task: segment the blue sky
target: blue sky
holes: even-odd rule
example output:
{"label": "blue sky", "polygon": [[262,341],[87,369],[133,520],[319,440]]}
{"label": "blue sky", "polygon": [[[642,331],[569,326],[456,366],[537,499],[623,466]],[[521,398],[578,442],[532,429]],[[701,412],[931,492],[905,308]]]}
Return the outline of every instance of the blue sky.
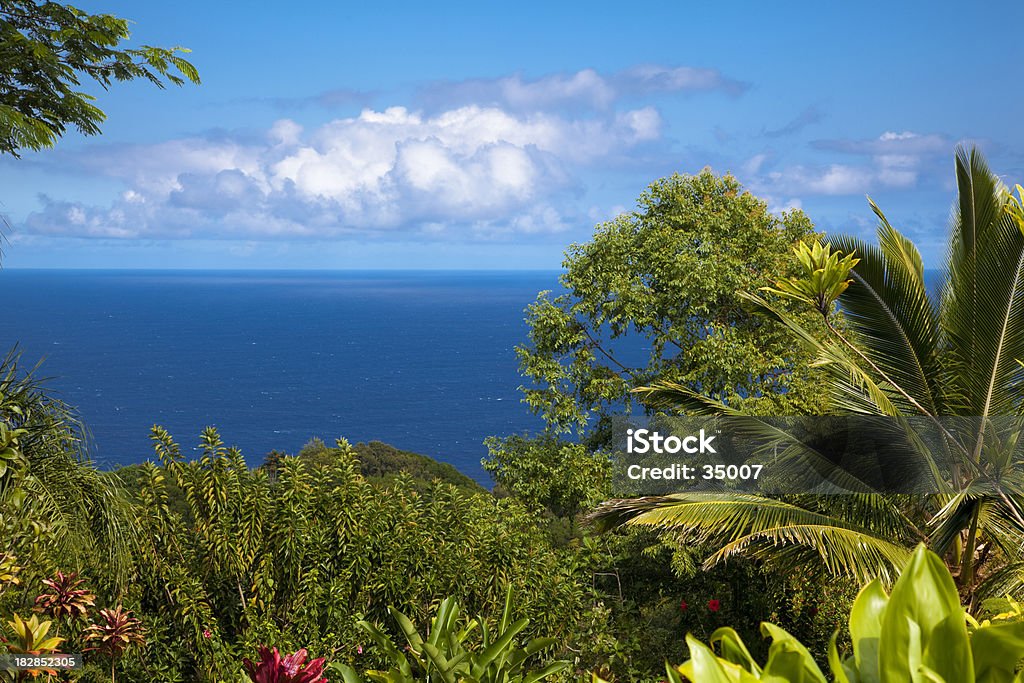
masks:
{"label": "blue sky", "polygon": [[134,19],[132,44],[186,45],[204,84],[161,91],[142,83],[119,84],[106,94],[89,85],[108,117],[100,137],[66,136],[54,150],[0,160],[0,206],[10,221],[4,267],[347,268],[557,268],[568,243],[588,240],[595,224],[631,208],[648,182],[674,172],[731,172],[775,211],[800,206],[822,230],[871,236],[875,225],[864,195],[871,195],[896,226],[917,241],[929,266],[940,266],[952,193],[952,154],[958,141],[977,143],[1007,183],[1024,183],[1022,3],[686,3],[674,2],[588,3],[213,3],[184,0],[174,3],[86,2],[81,7]]}

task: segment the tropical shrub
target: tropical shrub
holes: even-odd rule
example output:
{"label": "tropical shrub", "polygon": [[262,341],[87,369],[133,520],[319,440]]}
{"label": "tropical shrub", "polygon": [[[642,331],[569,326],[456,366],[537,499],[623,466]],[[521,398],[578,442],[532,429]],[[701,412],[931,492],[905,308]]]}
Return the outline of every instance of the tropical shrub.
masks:
{"label": "tropical shrub", "polygon": [[124,667],[140,677],[157,664],[193,673],[200,681],[235,676],[243,656],[270,642],[286,653],[305,648],[316,656],[354,664],[356,647],[366,636],[356,622],[390,622],[389,604],[416,622],[425,620],[441,596],[454,594],[465,607],[492,620],[509,586],[515,592],[521,614],[531,619],[528,631],[546,632],[568,642],[587,590],[585,570],[551,548],[535,517],[518,502],[439,483],[417,482],[405,475],[377,485],[361,474],[355,450],[342,441],[333,449],[319,450],[316,457],[275,457],[272,470],[249,468],[237,449],[225,447],[214,429],[203,433],[200,457],[187,461],[167,432],[158,428],[152,432],[160,463],[147,463],[133,471],[140,544],[134,564],[137,578],[125,600],[160,628],[161,648],[143,647]]}
{"label": "tropical shrub", "polygon": [[145,644],[145,630],[140,620],[133,616],[131,612],[119,605],[112,609],[100,609],[97,622],[86,627],[84,639],[88,646],[83,649],[87,652],[97,652],[110,659],[111,682],[116,681],[116,663],[130,647]]}
{"label": "tropical shrub", "polygon": [[[48,655],[57,651],[64,639],[54,636],[48,637],[49,632],[52,625],[51,621],[40,621],[36,615],[31,616],[28,620],[24,620],[16,613],[8,624],[15,635],[13,640],[6,642],[6,649],[10,654],[31,655]],[[24,670],[12,675],[15,681],[23,680],[30,676],[34,678],[43,674],[51,675],[56,673],[53,669],[46,668]]]}
{"label": "tropical shrub", "polygon": [[[366,677],[377,683],[452,683],[465,681],[475,683],[535,683],[570,668],[569,661],[553,661],[537,669],[527,669],[526,661],[553,647],[557,641],[552,638],[534,638],[521,647],[516,639],[530,623],[527,617],[512,622],[512,590],[506,593],[503,612],[493,631],[483,616],[461,623],[459,603],[451,596],[441,602],[425,636],[421,636],[409,618],[392,607],[390,611],[406,642],[404,649],[400,649],[390,637],[375,625],[361,620],[358,625],[374,642],[384,655],[388,670],[367,670]],[[342,674],[346,683],[355,683],[360,679],[353,669],[342,664],[333,664],[332,668]],[[470,634],[478,628],[481,632],[480,643],[477,648],[468,644]]]}
{"label": "tropical shrub", "polygon": [[42,583],[50,591],[39,594],[35,600],[35,609],[53,618],[85,618],[89,607],[94,605],[95,595],[81,586],[86,582],[73,572],[66,574],[59,570],[53,578],[44,579]]}
{"label": "tropical shrub", "polygon": [[[838,630],[828,647],[827,665],[835,683],[886,683],[926,681],[933,683],[1009,683],[1024,680],[1024,673],[1017,674],[1017,667],[1024,654],[1024,621],[978,622],[970,618],[961,603],[953,578],[942,560],[921,543],[913,553],[909,562],[888,596],[879,580],[867,584],[858,594],[847,621],[853,651],[844,658],[837,647]],[[692,658],[677,668],[667,668],[671,682],[714,683],[758,681],[825,683],[826,676],[807,648],[785,630],[767,622],[761,626],[764,636],[771,639],[767,660],[763,666],[755,661],[742,639],[731,628],[723,627],[712,635],[709,646],[690,636],[686,637]]]}

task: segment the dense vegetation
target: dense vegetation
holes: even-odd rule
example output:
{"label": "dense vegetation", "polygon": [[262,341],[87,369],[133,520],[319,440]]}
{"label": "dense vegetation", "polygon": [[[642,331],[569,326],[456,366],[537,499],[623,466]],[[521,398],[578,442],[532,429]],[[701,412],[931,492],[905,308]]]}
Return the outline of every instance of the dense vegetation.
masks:
{"label": "dense vegetation", "polygon": [[[937,300],[925,288],[921,256],[879,211],[879,246],[819,233],[801,210],[777,216],[729,175],[672,176],[651,183],[632,211],[598,226],[591,241],[568,247],[559,292],[544,292],[525,310],[530,335],[516,350],[524,378],[524,402],[547,421],[544,432],[488,438],[484,466],[496,484],[490,492],[449,465],[383,444],[311,441],[296,455],[273,451],[254,469],[211,428],[199,436],[200,456],[186,460],[170,433],[153,427],[153,461],[103,473],[91,466],[75,410],[58,400],[12,352],[0,364],[0,630],[9,656],[85,653],[80,669],[59,672],[38,661],[32,670],[0,668],[0,680],[163,681],[536,683],[541,680],[672,681],[824,681],[827,669],[835,681],[1019,681],[1024,627],[1016,597],[1024,584],[1024,483],[1018,471],[1024,352],[1024,209],[973,152],[960,152],[947,278]],[[973,416],[968,429],[946,432],[943,447],[956,455],[952,477],[935,476],[928,495],[896,497],[869,490],[843,497],[696,495],[616,501],[610,473],[611,415],[659,410],[747,415],[850,413],[893,417]],[[50,147],[71,126],[94,135],[104,116],[77,88],[83,76],[103,86],[140,77],[157,85],[198,82],[198,72],[173,48],[118,49],[128,35],[126,20],[51,3],[17,0],[0,6],[0,155]],[[790,435],[773,435],[790,455],[808,450]]]}
{"label": "dense vegetation", "polygon": [[[1018,592],[1024,584],[1024,488],[1020,469],[1021,389],[1024,378],[1024,222],[1020,197],[1013,197],[974,150],[959,150],[956,157],[957,200],[954,205],[948,259],[938,298],[929,295],[920,254],[910,241],[893,228],[877,206],[879,247],[841,236],[830,237],[825,245],[800,245],[796,251],[804,272],[779,282],[770,290],[817,312],[828,333],[821,337],[784,310],[752,292],[744,295],[754,309],[788,326],[794,337],[816,352],[835,413],[883,417],[892,425],[884,466],[893,472],[913,472],[918,481],[911,496],[883,495],[854,461],[840,469],[861,483],[847,496],[731,497],[679,496],[607,504],[600,515],[606,520],[665,528],[702,538],[717,548],[708,565],[741,553],[779,563],[781,571],[817,562],[864,581],[879,575],[891,583],[916,544],[923,541],[949,563],[958,586],[972,609],[985,599]],[[641,391],[651,404],[694,413],[737,414],[736,408],[675,382],[662,380]],[[765,429],[764,445],[779,449],[798,468],[827,455],[795,434]],[[833,320],[837,301],[844,307],[844,330]]]}
{"label": "dense vegetation", "polygon": [[[386,643],[409,638],[408,627],[427,632],[442,599],[456,599],[463,615],[476,615],[477,629],[457,629],[461,657],[477,657],[481,672],[503,623],[529,619],[507,642],[506,662],[518,661],[515,648],[535,642],[522,676],[544,671],[564,679],[598,675],[611,680],[654,680],[662,676],[664,660],[686,658],[685,633],[706,637],[728,622],[749,638],[765,618],[781,623],[822,651],[855,586],[827,581],[818,570],[791,577],[769,573],[757,562],[739,561],[713,571],[699,570],[703,550],[682,539],[634,529],[600,536],[579,523],[582,515],[612,493],[609,486],[603,421],[576,424],[580,439],[559,436],[559,419],[546,434],[493,438],[485,466],[496,479],[495,491],[488,492],[447,465],[376,442],[352,446],[341,438],[333,447],[315,439],[294,456],[273,451],[254,469],[212,429],[200,435],[201,456],[187,461],[169,433],[153,429],[154,461],[107,474],[89,466],[73,410],[53,399],[11,355],[4,364],[3,414],[5,470],[0,474],[0,520],[4,529],[3,568],[0,572],[0,614],[12,616],[8,636],[21,650],[86,650],[87,665],[75,679],[236,680],[244,668],[257,677],[276,667],[301,667],[309,677],[375,675],[420,675],[410,659],[407,672]],[[779,223],[732,179],[703,175],[653,185],[652,193],[671,186],[686,212],[701,204],[700,193],[728,214],[753,220],[757,246],[775,234],[777,252],[756,278],[737,256],[732,260],[752,286],[768,285],[791,244],[815,237],[804,217]],[[748,348],[759,338],[777,340],[783,326],[749,320],[750,329],[726,342]],[[629,382],[604,390],[604,407],[628,401]],[[577,401],[577,415],[592,410],[589,397],[569,393],[558,402]],[[419,649],[423,677],[436,661],[444,653]],[[687,220],[673,228],[686,245],[685,233],[703,224]],[[534,344],[551,325],[532,316]],[[755,392],[770,403],[771,393],[763,382]],[[587,354],[576,351],[573,362],[578,373]],[[807,371],[799,370],[800,385],[814,383]],[[719,229],[735,233],[736,223],[722,220]],[[736,380],[719,367],[724,387]],[[597,377],[605,371],[596,363],[586,371]],[[503,605],[513,595],[511,617]]]}
{"label": "dense vegetation", "polygon": [[[537,683],[542,680],[707,682],[798,681],[917,682],[1023,682],[1024,614],[1016,599],[1024,585],[1024,480],[1020,476],[1024,363],[1024,190],[1013,197],[975,151],[960,151],[948,265],[938,298],[927,292],[920,253],[877,209],[879,245],[819,233],[800,210],[776,216],[729,175],[674,176],[653,182],[631,212],[598,226],[591,242],[569,246],[559,292],[542,292],[526,311],[530,335],[518,349],[526,405],[547,420],[543,433],[490,437],[484,466],[496,483],[492,492],[445,464],[377,442],[329,446],[316,438],[295,456],[273,451],[254,469],[211,428],[200,435],[200,456],[186,460],[170,433],[153,427],[153,461],[104,473],[91,466],[75,410],[58,400],[12,352],[0,362],[0,630],[8,657],[84,653],[80,669],[59,672],[42,660],[27,670],[0,666],[2,680],[161,681]],[[927,494],[895,496],[867,488],[848,496],[681,495],[618,500],[610,479],[610,415],[656,411],[747,416],[836,413],[931,419],[941,432],[939,453],[915,443],[895,459],[951,460],[949,475],[934,467]],[[51,147],[70,127],[96,135],[105,115],[77,87],[143,78],[161,87],[200,79],[179,48],[118,49],[128,37],[128,21],[49,2],[14,0],[0,6],[0,155]],[[777,429],[765,440],[795,464],[814,449]]]}

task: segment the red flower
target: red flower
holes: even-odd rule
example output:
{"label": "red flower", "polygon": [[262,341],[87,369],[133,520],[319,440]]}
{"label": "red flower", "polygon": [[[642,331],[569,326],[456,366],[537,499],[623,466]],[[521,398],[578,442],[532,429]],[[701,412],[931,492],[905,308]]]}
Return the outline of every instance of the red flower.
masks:
{"label": "red flower", "polygon": [[718,612],[720,609],[720,601],[716,599],[708,600],[708,609],[713,612]]}
{"label": "red flower", "polygon": [[212,632],[208,629],[204,629],[203,632],[203,637],[207,639],[211,638],[212,636]]}
{"label": "red flower", "polygon": [[681,611],[686,611],[688,608],[688,603],[684,600],[683,599],[680,603],[679,607]]}

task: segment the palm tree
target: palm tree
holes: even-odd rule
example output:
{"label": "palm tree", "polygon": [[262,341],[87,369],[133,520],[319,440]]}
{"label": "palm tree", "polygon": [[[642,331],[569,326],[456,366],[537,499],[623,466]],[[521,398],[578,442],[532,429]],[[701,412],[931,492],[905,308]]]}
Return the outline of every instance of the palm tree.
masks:
{"label": "palm tree", "polygon": [[[832,573],[892,581],[920,540],[947,559],[967,600],[1024,586],[1024,477],[1019,466],[1024,460],[1024,393],[1024,229],[1023,198],[1014,198],[992,173],[978,151],[959,148],[954,159],[959,196],[953,208],[948,259],[937,297],[930,297],[919,252],[911,241],[894,229],[873,201],[871,205],[879,220],[877,247],[850,237],[830,237],[826,244],[798,248],[805,275],[778,283],[773,294],[803,301],[820,312],[828,333],[823,337],[812,334],[794,317],[756,293],[745,296],[754,306],[786,325],[800,341],[816,349],[820,368],[829,378],[833,411],[843,414],[883,417],[912,431],[910,424],[928,424],[939,437],[926,442],[910,438],[889,464],[922,463],[928,478],[925,494],[896,496],[865,489],[843,496],[792,496],[683,494],[606,502],[592,515],[601,525],[636,524],[688,534],[719,548],[705,562],[709,566],[740,553],[794,566],[818,560]],[[733,414],[737,412],[679,385],[659,383],[638,390],[648,405],[693,414]],[[782,450],[791,465],[821,456],[798,437],[757,418],[748,418],[766,445]],[[837,301],[843,313],[841,322],[835,316]]]}
{"label": "palm tree", "polygon": [[18,556],[23,564],[45,574],[57,569],[67,570],[81,567],[88,556],[107,564],[118,589],[125,587],[128,581],[131,547],[135,542],[136,529],[131,504],[121,495],[113,479],[97,470],[89,460],[85,449],[86,433],[74,409],[55,396],[33,370],[24,371],[16,348],[0,359],[0,556]]}

